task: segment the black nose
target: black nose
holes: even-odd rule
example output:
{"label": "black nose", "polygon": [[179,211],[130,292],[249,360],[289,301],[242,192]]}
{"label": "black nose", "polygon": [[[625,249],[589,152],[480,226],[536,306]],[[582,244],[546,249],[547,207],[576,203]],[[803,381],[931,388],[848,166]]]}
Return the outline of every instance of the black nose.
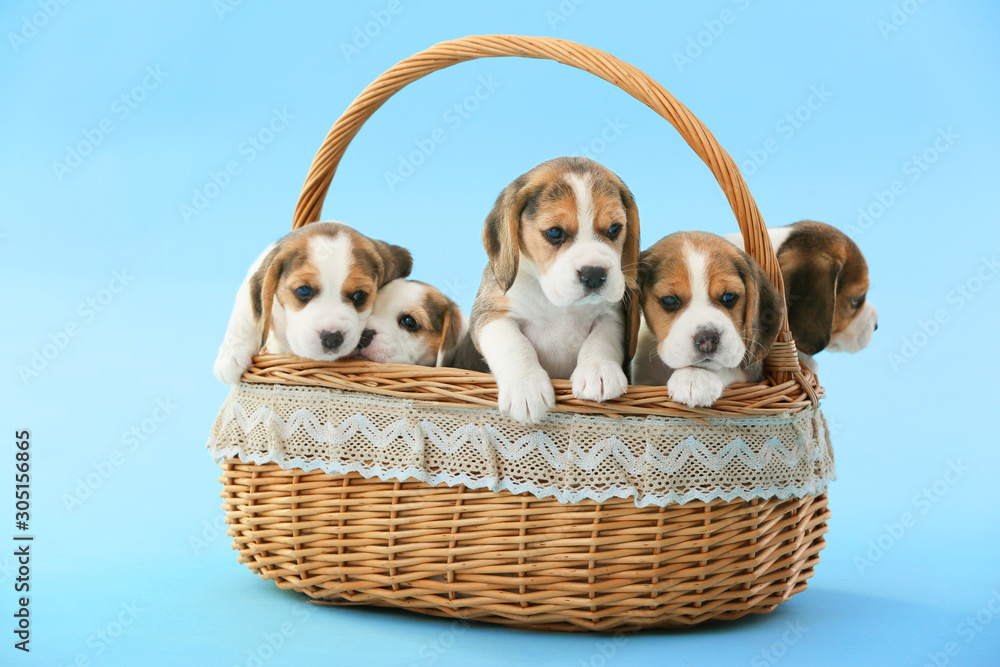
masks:
{"label": "black nose", "polygon": [[370,345],[376,333],[374,329],[364,329],[362,333],[358,344],[358,348],[361,349],[366,347]]}
{"label": "black nose", "polygon": [[701,330],[696,334],[694,341],[695,346],[701,351],[707,354],[714,353],[718,346],[720,338],[719,333],[713,330]]}
{"label": "black nose", "polygon": [[876,320],[873,331],[877,331],[878,327],[878,323]]}
{"label": "black nose", "polygon": [[335,351],[343,343],[344,337],[342,333],[338,331],[336,332],[324,331],[320,333],[321,344],[325,351]]}
{"label": "black nose", "polygon": [[601,287],[607,279],[607,271],[606,267],[586,266],[578,270],[580,281],[588,288],[593,290]]}

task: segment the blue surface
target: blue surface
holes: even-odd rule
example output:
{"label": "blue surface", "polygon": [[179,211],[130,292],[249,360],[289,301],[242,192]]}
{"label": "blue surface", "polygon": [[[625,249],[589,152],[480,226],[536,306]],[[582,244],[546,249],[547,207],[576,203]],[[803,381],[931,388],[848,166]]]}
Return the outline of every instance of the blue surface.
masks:
{"label": "blue surface", "polygon": [[[1000,280],[988,265],[1000,252],[996,198],[1000,83],[1000,9],[993,3],[880,0],[817,4],[718,0],[708,3],[507,2],[485,9],[471,3],[239,3],[229,0],[176,3],[6,1],[0,10],[0,117],[3,130],[0,235],[3,448],[0,540],[7,544],[13,531],[13,431],[28,427],[32,443],[31,653],[13,649],[14,559],[0,547],[0,665],[660,665],[999,665],[1000,656],[1000,505],[995,500],[1000,453],[997,443],[997,334]],[[210,373],[237,286],[256,253],[286,231],[308,164],[333,121],[361,89],[391,64],[438,41],[469,34],[508,33],[560,36],[604,49],[648,72],[699,115],[741,166],[768,223],[775,225],[809,217],[850,228],[869,259],[880,327],[870,348],[857,356],[819,355],[840,476],[832,486],[829,544],[808,590],[768,616],[691,631],[615,638],[528,633],[376,610],[316,608],[255,578],[237,561],[221,528],[216,468],[203,446],[226,390]],[[324,214],[413,249],[416,277],[446,287],[468,309],[485,259],[477,234],[497,191],[544,158],[586,151],[619,173],[637,195],[645,245],[678,228],[731,232],[736,225],[711,174],[662,119],[603,81],[554,63],[496,58],[456,66],[406,88],[372,118],[346,154]],[[390,188],[386,176],[438,127],[447,139],[409,175]],[[365,27],[376,36],[344,49]]]}

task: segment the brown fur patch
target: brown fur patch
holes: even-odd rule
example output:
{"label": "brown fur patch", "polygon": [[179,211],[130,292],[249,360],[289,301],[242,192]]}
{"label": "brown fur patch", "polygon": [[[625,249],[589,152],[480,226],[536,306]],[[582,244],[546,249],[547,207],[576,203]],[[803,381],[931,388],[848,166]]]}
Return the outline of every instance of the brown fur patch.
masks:
{"label": "brown fur patch", "polygon": [[435,288],[427,286],[424,296],[417,308],[415,313],[410,312],[417,320],[421,327],[416,334],[427,348],[437,351],[453,349],[458,343],[461,334],[462,316],[460,309],[456,303]]}
{"label": "brown fur patch", "polygon": [[250,280],[251,304],[257,328],[259,347],[263,348],[270,330],[272,306],[275,297],[283,308],[300,309],[305,305],[295,294],[294,289],[307,285],[314,290],[313,299],[320,294],[319,272],[323,259],[310,257],[309,242],[317,236],[339,237],[345,235],[351,239],[352,261],[341,295],[350,304],[352,294],[359,290],[374,294],[380,286],[389,280],[408,275],[412,264],[409,252],[402,248],[368,238],[347,225],[333,222],[316,222],[295,230],[282,238],[265,258]]}
{"label": "brown fur patch", "polygon": [[[844,330],[859,313],[869,287],[867,264],[858,246],[845,234],[831,225],[814,221],[802,221],[792,225],[793,230],[778,250],[778,260],[785,286],[790,329],[799,349],[808,354],[815,354],[827,346],[832,336]],[[861,298],[857,308],[851,302],[855,298]]]}
{"label": "brown fur patch", "polygon": [[[638,211],[631,193],[617,175],[595,161],[580,157],[564,157],[545,162],[515,180],[500,193],[484,224],[482,240],[490,260],[490,270],[496,290],[489,288],[485,275],[471,315],[470,328],[476,330],[487,322],[508,313],[506,299],[502,297],[515,281],[522,252],[545,272],[561,251],[567,249],[578,232],[577,204],[573,189],[564,177],[571,173],[589,175],[594,212],[595,233],[621,254],[626,287],[621,306],[625,312],[625,340],[626,364],[634,352],[638,330],[639,306],[636,290],[640,240]],[[554,245],[545,238],[544,232],[553,227],[561,227],[569,238],[563,245]],[[607,230],[616,223],[624,226],[614,241],[606,236]]]}
{"label": "brown fur patch", "polygon": [[[648,325],[660,342],[666,338],[674,322],[689,305],[694,290],[686,257],[689,252],[698,252],[706,256],[707,292],[711,301],[731,319],[737,331],[741,332],[747,351],[740,366],[758,373],[763,360],[776,338],[784,312],[777,290],[757,263],[748,255],[721,237],[704,232],[680,232],[666,236],[640,255],[640,290],[644,316]],[[680,306],[675,310],[667,309],[660,299],[670,296],[680,299]],[[726,308],[720,299],[727,292],[737,295],[737,302],[730,308]]]}

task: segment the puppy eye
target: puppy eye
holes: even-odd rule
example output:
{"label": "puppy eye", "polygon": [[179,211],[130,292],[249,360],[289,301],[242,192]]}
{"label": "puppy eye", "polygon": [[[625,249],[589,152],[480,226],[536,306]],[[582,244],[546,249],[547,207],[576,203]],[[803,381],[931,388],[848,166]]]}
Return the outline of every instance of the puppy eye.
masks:
{"label": "puppy eye", "polygon": [[398,320],[400,325],[406,329],[412,331],[417,331],[420,327],[414,317],[408,314],[403,314]]}
{"label": "puppy eye", "polygon": [[728,307],[732,307],[737,302],[738,298],[737,294],[727,292],[723,294],[720,300],[724,305]]}
{"label": "puppy eye", "polygon": [[850,302],[853,309],[854,308],[859,308],[864,302],[866,298],[864,294],[863,296],[852,298]]}
{"label": "puppy eye", "polygon": [[681,305],[681,301],[678,297],[674,296],[666,296],[659,299],[664,308],[669,312],[673,312],[679,309]]}
{"label": "puppy eye", "polygon": [[565,240],[566,235],[563,229],[558,227],[554,227],[549,229],[544,232],[545,235],[549,241],[555,244],[559,243]]}
{"label": "puppy eye", "polygon": [[296,295],[300,300],[305,301],[309,300],[314,294],[313,290],[309,285],[304,285],[295,289],[294,291]]}
{"label": "puppy eye", "polygon": [[622,228],[622,225],[618,223],[615,223],[608,228],[607,235],[611,240],[615,240],[619,234]]}
{"label": "puppy eye", "polygon": [[368,297],[368,293],[362,290],[358,290],[350,296],[353,303],[356,307],[362,307],[365,303]]}

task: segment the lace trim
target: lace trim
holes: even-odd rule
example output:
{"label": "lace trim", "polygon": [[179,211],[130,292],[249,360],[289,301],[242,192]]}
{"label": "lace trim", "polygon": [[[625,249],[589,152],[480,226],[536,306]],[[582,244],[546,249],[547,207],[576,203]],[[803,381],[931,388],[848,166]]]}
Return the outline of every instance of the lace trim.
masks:
{"label": "lace trim", "polygon": [[707,419],[708,424],[677,417],[625,417],[621,419],[554,413],[545,419],[543,430],[513,422],[488,409],[422,407],[412,401],[323,388],[241,383],[231,391],[212,429],[207,447],[216,460],[232,457],[257,464],[274,462],[286,469],[320,470],[332,475],[356,472],[365,477],[421,481],[530,494],[569,503],[633,497],[638,507],[698,501],[799,497],[822,492],[835,477],[833,454],[825,421],[816,407],[776,416]]}

